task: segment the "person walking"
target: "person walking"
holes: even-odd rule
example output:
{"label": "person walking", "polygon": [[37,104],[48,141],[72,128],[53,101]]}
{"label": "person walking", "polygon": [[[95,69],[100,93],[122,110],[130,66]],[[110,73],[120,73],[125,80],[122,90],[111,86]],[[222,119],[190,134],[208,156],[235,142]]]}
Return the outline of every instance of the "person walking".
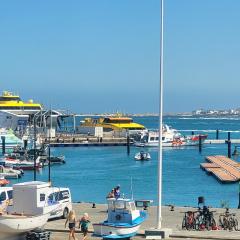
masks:
{"label": "person walking", "polygon": [[81,230],[83,234],[83,239],[81,240],[85,240],[87,237],[88,230],[88,226],[90,222],[90,219],[88,213],[84,213],[84,214],[80,220],[79,223],[79,229],[81,226]]}
{"label": "person walking", "polygon": [[75,230],[76,220],[76,216],[74,211],[70,211],[66,220],[65,225],[65,229],[67,225],[68,222],[69,224],[69,237],[68,239],[70,240],[71,238],[71,237],[75,240],[77,240],[75,236]]}

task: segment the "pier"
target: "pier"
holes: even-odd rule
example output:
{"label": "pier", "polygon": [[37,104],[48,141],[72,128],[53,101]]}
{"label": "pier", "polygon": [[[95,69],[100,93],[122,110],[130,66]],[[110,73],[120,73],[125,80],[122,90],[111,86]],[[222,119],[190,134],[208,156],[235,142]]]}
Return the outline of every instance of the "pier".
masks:
{"label": "pier", "polygon": [[[226,140],[224,139],[206,139],[204,142],[204,144],[225,144],[226,142]],[[240,139],[231,139],[231,143],[236,144],[240,144]]]}
{"label": "pier", "polygon": [[227,183],[236,182],[240,180],[240,163],[237,162],[225,156],[217,155],[215,156],[207,156],[205,160],[209,162],[207,163],[202,163],[201,162],[200,167],[209,173],[214,175],[218,180],[224,183]]}
{"label": "pier", "polygon": [[128,139],[125,137],[99,137],[91,136],[80,134],[59,134],[55,137],[50,139],[44,136],[41,136],[41,142],[45,144],[49,144],[50,142],[51,147],[78,147],[105,146],[126,146],[129,144],[131,145],[133,142],[132,138],[128,143]]}

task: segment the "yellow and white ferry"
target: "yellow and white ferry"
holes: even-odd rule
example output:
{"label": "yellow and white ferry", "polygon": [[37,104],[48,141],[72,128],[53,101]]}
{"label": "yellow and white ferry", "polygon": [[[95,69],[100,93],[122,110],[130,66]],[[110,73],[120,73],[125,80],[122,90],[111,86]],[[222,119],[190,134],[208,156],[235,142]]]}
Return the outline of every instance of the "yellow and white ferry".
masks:
{"label": "yellow and white ferry", "polygon": [[102,127],[104,132],[115,131],[129,131],[130,134],[134,134],[135,133],[140,132],[146,129],[145,126],[142,125],[138,123],[133,122],[133,119],[129,117],[115,116],[110,116],[110,117],[90,118],[85,118],[81,125],[80,124],[81,129],[83,127]]}
{"label": "yellow and white ferry", "polygon": [[39,103],[34,103],[32,99],[27,102],[22,101],[19,95],[13,94],[13,93],[8,91],[4,91],[2,95],[0,97],[0,111],[5,111],[16,114],[21,115],[29,115],[34,114],[39,111],[42,110],[42,105]]}

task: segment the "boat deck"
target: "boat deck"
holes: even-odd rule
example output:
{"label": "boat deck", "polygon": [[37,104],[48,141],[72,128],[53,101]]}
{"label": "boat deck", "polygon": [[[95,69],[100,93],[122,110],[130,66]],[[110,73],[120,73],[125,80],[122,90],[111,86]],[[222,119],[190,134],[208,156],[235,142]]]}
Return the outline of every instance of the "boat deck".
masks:
{"label": "boat deck", "polygon": [[240,180],[240,164],[237,162],[225,156],[217,155],[215,156],[207,156],[206,159],[209,162],[205,163],[202,163],[201,162],[200,167],[209,173],[213,174],[216,178],[222,182],[235,182]]}

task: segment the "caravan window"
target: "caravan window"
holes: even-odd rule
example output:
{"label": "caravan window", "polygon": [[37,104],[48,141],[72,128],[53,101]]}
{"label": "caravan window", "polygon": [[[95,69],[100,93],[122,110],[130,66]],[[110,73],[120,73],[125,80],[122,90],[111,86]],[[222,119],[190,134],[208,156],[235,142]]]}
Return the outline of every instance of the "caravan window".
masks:
{"label": "caravan window", "polygon": [[40,201],[45,201],[45,194],[40,194]]}
{"label": "caravan window", "polygon": [[6,199],[6,192],[5,191],[1,193],[0,198],[0,202],[7,200]]}
{"label": "caravan window", "polygon": [[59,196],[59,200],[62,200],[69,199],[69,191],[65,190],[63,191],[61,191]]}

